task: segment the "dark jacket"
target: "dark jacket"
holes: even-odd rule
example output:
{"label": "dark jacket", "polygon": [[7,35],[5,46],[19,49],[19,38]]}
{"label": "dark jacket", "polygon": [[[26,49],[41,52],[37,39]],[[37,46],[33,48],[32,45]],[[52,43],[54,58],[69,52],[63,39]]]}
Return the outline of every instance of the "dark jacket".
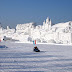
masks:
{"label": "dark jacket", "polygon": [[40,50],[36,47],[38,46],[34,47],[33,51],[38,52],[40,52]]}

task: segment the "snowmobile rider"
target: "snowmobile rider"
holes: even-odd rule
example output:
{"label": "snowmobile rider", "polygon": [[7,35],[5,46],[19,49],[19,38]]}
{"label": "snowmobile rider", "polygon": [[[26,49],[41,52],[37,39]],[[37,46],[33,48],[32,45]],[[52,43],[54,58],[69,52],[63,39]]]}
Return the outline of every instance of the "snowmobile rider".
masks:
{"label": "snowmobile rider", "polygon": [[40,51],[36,45],[33,50],[36,52],[40,52]]}

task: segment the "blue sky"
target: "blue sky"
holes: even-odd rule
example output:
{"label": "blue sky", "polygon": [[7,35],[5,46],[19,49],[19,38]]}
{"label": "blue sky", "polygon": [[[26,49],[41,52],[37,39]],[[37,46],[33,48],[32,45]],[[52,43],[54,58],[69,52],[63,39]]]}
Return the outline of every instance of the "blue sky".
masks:
{"label": "blue sky", "polygon": [[38,24],[42,24],[43,21],[49,16],[51,19],[53,24],[57,23],[62,22],[72,21],[72,0],[0,0],[0,21],[3,27],[6,27],[8,25],[13,28],[16,28],[14,27],[18,24],[30,22],[36,22]]}

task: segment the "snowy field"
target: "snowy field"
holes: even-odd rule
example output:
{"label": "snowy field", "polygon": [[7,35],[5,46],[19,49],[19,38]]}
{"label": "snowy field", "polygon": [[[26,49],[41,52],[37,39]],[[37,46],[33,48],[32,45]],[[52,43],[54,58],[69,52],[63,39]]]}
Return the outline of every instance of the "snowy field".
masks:
{"label": "snowy field", "polygon": [[7,46],[9,48],[0,48],[0,72],[72,72],[72,46],[60,45],[55,45],[39,44],[37,45],[38,47],[41,51],[42,52],[33,52],[33,44],[29,44],[17,43],[12,43],[7,42],[3,43],[0,43],[1,46],[2,44]]}

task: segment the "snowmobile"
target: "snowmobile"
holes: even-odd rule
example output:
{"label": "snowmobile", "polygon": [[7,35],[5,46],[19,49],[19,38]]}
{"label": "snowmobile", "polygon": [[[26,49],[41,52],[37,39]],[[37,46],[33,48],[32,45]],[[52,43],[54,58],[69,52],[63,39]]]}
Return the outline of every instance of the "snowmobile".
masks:
{"label": "snowmobile", "polygon": [[0,48],[8,48],[8,47],[4,45],[0,45]]}
{"label": "snowmobile", "polygon": [[36,45],[33,50],[33,51],[37,52],[41,52],[40,51]]}

